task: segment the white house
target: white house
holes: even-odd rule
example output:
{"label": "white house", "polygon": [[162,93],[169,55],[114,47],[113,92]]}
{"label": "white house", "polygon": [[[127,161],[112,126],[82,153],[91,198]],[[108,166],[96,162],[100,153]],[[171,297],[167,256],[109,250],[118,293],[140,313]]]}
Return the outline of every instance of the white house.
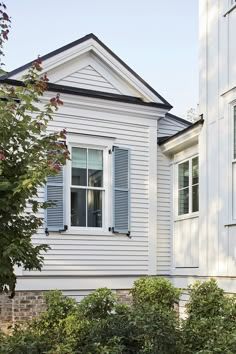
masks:
{"label": "white house", "polygon": [[[18,270],[17,291],[42,291],[57,288],[63,290],[65,294],[79,297],[98,287],[106,286],[116,290],[129,289],[135,280],[144,275],[162,275],[169,276],[171,272],[171,243],[171,173],[169,160],[162,152],[157,139],[172,135],[190,125],[190,123],[169,113],[172,106],[121,60],[94,35],[90,34],[68,45],[42,57],[43,67],[50,80],[47,93],[41,101],[46,102],[58,91],[64,103],[50,124],[49,132],[66,128],[68,147],[71,153],[72,161],[68,162],[59,176],[49,178],[46,188],[39,191],[40,198],[57,200],[57,207],[48,210],[45,216],[45,227],[40,230],[33,240],[34,244],[48,243],[52,249],[45,254],[44,266],[42,272]],[[9,73],[5,82],[17,85],[30,63]]]}
{"label": "white house", "polygon": [[[227,293],[236,292],[236,43],[236,0],[199,0],[200,80],[200,98],[199,112],[201,119],[194,125],[169,113],[172,106],[132,70],[95,36],[91,34],[42,57],[44,71],[48,73],[50,83],[43,102],[48,101],[56,91],[60,93],[64,104],[50,124],[50,131],[66,128],[68,135],[67,143],[73,157],[59,176],[49,179],[46,188],[39,193],[41,199],[50,198],[58,200],[58,207],[48,210],[44,226],[33,239],[35,244],[48,243],[52,248],[46,255],[42,272],[18,270],[18,292],[41,291],[58,288],[67,294],[78,298],[99,287],[108,287],[119,292],[128,290],[137,278],[148,275],[169,277],[177,287],[185,288],[194,280],[215,277]],[[5,82],[16,85],[31,63],[10,72]]]}

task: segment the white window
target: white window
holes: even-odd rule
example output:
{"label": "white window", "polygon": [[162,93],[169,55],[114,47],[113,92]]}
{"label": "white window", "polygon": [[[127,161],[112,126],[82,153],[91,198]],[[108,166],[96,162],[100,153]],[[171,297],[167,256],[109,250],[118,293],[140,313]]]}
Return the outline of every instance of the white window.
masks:
{"label": "white window", "polygon": [[178,164],[178,194],[177,192],[178,204],[177,206],[178,210],[178,216],[194,213],[199,211],[199,177],[198,156],[196,156]]}
{"label": "white window", "polygon": [[70,183],[71,215],[71,226],[74,227],[99,228],[103,228],[103,203],[105,190],[104,186],[103,155],[103,150],[92,148],[76,147],[72,147],[71,154],[71,179]]}
{"label": "white window", "polygon": [[70,135],[67,137],[68,147],[71,159],[63,168],[60,174],[49,178],[46,187],[46,195],[48,199],[55,202],[53,207],[47,209],[45,224],[45,232],[66,232],[90,234],[95,235],[107,233],[125,234],[130,236],[130,193],[129,182],[130,174],[129,170],[130,162],[130,153],[127,147],[113,146],[113,138],[107,138],[82,136]]}

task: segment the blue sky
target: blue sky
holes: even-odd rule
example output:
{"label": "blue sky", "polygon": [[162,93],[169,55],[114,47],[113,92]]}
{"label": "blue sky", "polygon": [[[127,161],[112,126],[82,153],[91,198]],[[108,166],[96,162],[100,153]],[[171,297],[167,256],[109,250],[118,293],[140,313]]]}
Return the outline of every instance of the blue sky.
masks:
{"label": "blue sky", "polygon": [[12,18],[12,27],[8,42],[5,47],[5,62],[7,70],[11,70],[33,59],[39,55],[43,55],[92,32],[97,36],[146,81],[174,106],[172,113],[185,116],[188,109],[195,108],[198,102],[198,0],[121,0],[117,1],[111,0],[42,0],[38,1],[32,0],[5,0],[8,9],[8,13]]}

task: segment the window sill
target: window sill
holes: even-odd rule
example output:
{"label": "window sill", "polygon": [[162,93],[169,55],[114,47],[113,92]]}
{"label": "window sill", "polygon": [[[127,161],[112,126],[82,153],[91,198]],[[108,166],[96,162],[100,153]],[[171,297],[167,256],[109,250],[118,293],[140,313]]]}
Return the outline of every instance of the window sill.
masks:
{"label": "window sill", "polygon": [[231,5],[233,6],[225,13],[224,13],[223,17],[225,17],[235,9],[236,9],[236,3],[235,5]]}
{"label": "window sill", "polygon": [[78,235],[94,235],[99,236],[104,235],[102,236],[107,235],[105,236],[110,235],[108,236],[112,235],[112,232],[106,231],[108,230],[97,228],[99,229],[84,229],[74,228],[70,228],[63,234]]}
{"label": "window sill", "polygon": [[182,221],[188,219],[196,218],[199,217],[199,212],[196,212],[196,213],[181,215],[183,216],[179,216],[175,218],[174,222]]}
{"label": "window sill", "polygon": [[113,233],[113,232],[100,229],[98,230],[88,230],[82,229],[84,230],[76,229],[68,229],[66,232],[62,232],[61,235],[70,236],[83,236],[106,237],[114,237],[118,236],[120,238],[127,238],[127,235],[123,234]]}

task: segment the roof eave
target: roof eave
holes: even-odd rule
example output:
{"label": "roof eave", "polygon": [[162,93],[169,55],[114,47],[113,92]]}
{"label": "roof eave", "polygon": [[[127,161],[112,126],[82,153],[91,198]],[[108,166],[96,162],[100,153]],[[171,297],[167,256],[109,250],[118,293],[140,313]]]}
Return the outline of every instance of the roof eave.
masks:
{"label": "roof eave", "polygon": [[204,120],[201,118],[200,120],[190,126],[186,128],[174,135],[165,139],[161,138],[163,139],[158,143],[161,147],[162,148],[162,152],[168,155],[172,155],[177,153],[190,147],[198,143],[199,134],[200,134]]}
{"label": "roof eave", "polygon": [[[86,89],[62,85],[55,84],[49,82],[47,85],[47,91],[52,92],[73,95],[82,96],[94,98],[107,100],[120,102],[139,105],[150,107],[161,108],[167,110],[171,110],[172,106],[167,104],[155,102],[144,102],[141,98],[132,96],[109,93],[105,92]],[[7,78],[3,75],[0,79],[0,83],[15,86],[24,86],[23,82],[19,80],[15,80]]]}

